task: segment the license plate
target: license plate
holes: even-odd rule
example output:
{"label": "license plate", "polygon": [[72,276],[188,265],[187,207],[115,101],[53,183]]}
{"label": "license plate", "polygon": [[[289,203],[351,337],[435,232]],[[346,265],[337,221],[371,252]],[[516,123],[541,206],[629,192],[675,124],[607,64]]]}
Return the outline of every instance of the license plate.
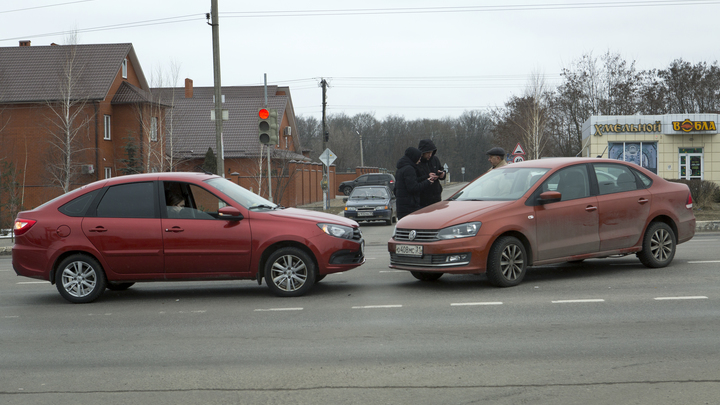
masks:
{"label": "license plate", "polygon": [[396,254],[400,255],[415,256],[423,256],[423,245],[396,245]]}
{"label": "license plate", "polygon": [[360,216],[371,216],[374,214],[371,212],[358,212],[357,215]]}

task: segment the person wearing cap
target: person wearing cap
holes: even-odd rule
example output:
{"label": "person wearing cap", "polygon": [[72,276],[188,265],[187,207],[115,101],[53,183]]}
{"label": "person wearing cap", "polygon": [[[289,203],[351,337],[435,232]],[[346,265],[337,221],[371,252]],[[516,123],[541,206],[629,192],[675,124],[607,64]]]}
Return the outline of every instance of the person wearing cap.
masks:
{"label": "person wearing cap", "polygon": [[395,176],[395,188],[394,192],[396,197],[397,217],[398,220],[407,215],[421,208],[420,203],[420,194],[427,191],[435,180],[434,177],[421,178],[421,173],[418,165],[421,159],[422,154],[419,149],[412,147],[407,148],[403,157],[399,159],[396,166],[397,170]]}
{"label": "person wearing cap", "polygon": [[504,150],[500,147],[494,147],[485,153],[488,155],[488,160],[491,164],[491,168],[488,171],[499,168],[508,164],[505,159],[506,154]]}
{"label": "person wearing cap", "polygon": [[437,148],[431,139],[424,139],[419,142],[418,148],[422,154],[420,162],[418,166],[421,172],[420,181],[430,177],[437,177],[428,190],[425,191],[420,194],[420,206],[425,207],[442,200],[442,186],[438,180],[447,177],[445,173],[438,157],[436,156]]}

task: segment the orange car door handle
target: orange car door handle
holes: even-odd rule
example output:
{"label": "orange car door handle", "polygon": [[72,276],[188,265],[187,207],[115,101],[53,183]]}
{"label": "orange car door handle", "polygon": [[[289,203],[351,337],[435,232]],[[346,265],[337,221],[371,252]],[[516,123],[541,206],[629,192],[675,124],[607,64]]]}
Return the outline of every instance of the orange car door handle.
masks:
{"label": "orange car door handle", "polygon": [[644,204],[650,201],[646,198],[640,198],[638,201],[639,204]]}
{"label": "orange car door handle", "polygon": [[108,230],[103,227],[99,226],[95,228],[89,230],[89,232],[105,232]]}
{"label": "orange car door handle", "polygon": [[593,206],[587,206],[585,210],[588,212],[594,211],[597,210],[597,207]]}
{"label": "orange car door handle", "polygon": [[174,227],[167,229],[165,229],[165,232],[175,232],[173,233],[183,232],[184,230],[184,229],[178,226],[174,226]]}

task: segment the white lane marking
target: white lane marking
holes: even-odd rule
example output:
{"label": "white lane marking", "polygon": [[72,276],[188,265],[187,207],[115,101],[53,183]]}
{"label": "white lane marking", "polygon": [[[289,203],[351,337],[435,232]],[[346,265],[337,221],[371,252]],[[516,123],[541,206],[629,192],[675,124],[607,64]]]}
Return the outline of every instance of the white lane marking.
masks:
{"label": "white lane marking", "polygon": [[9,315],[7,316],[3,316],[4,319],[15,319],[20,318],[20,316],[14,315]]}
{"label": "white lane marking", "polygon": [[714,263],[720,263],[720,260],[713,260],[709,261],[689,261],[686,263],[693,264],[697,264]]}
{"label": "white lane marking", "polygon": [[657,297],[653,299],[658,301],[663,300],[691,300],[708,299],[708,297],[706,296],[680,296],[676,297]]}
{"label": "white lane marking", "polygon": [[24,284],[49,284],[49,281],[31,281],[29,282],[20,282],[16,283],[19,285]]}
{"label": "white lane marking", "polygon": [[449,305],[454,306],[477,306],[496,305],[501,305],[504,303],[502,302],[469,302],[467,303],[452,303]]}
{"label": "white lane marking", "polygon": [[605,300],[603,299],[578,299],[576,300],[562,300],[550,301],[553,303],[588,303],[601,302],[605,302]]}
{"label": "white lane marking", "polygon": [[408,271],[400,270],[382,270],[378,272],[381,273],[395,273],[406,272]]}
{"label": "white lane marking", "polygon": [[370,305],[366,306],[353,306],[352,309],[371,309],[390,308],[400,308],[403,306],[401,305]]}
{"label": "white lane marking", "polygon": [[300,311],[304,309],[301,307],[297,307],[299,308],[274,308],[260,309],[256,309],[253,311],[258,312],[262,312],[281,311]]}

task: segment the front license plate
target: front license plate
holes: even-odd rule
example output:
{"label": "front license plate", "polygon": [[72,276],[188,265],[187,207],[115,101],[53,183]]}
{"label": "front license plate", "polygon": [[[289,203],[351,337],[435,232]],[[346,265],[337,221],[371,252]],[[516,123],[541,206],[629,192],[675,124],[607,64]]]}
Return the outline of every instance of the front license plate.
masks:
{"label": "front license plate", "polygon": [[374,214],[371,212],[358,212],[357,215],[360,216],[371,216]]}
{"label": "front license plate", "polygon": [[423,245],[396,245],[396,254],[400,255],[415,256],[423,256]]}

